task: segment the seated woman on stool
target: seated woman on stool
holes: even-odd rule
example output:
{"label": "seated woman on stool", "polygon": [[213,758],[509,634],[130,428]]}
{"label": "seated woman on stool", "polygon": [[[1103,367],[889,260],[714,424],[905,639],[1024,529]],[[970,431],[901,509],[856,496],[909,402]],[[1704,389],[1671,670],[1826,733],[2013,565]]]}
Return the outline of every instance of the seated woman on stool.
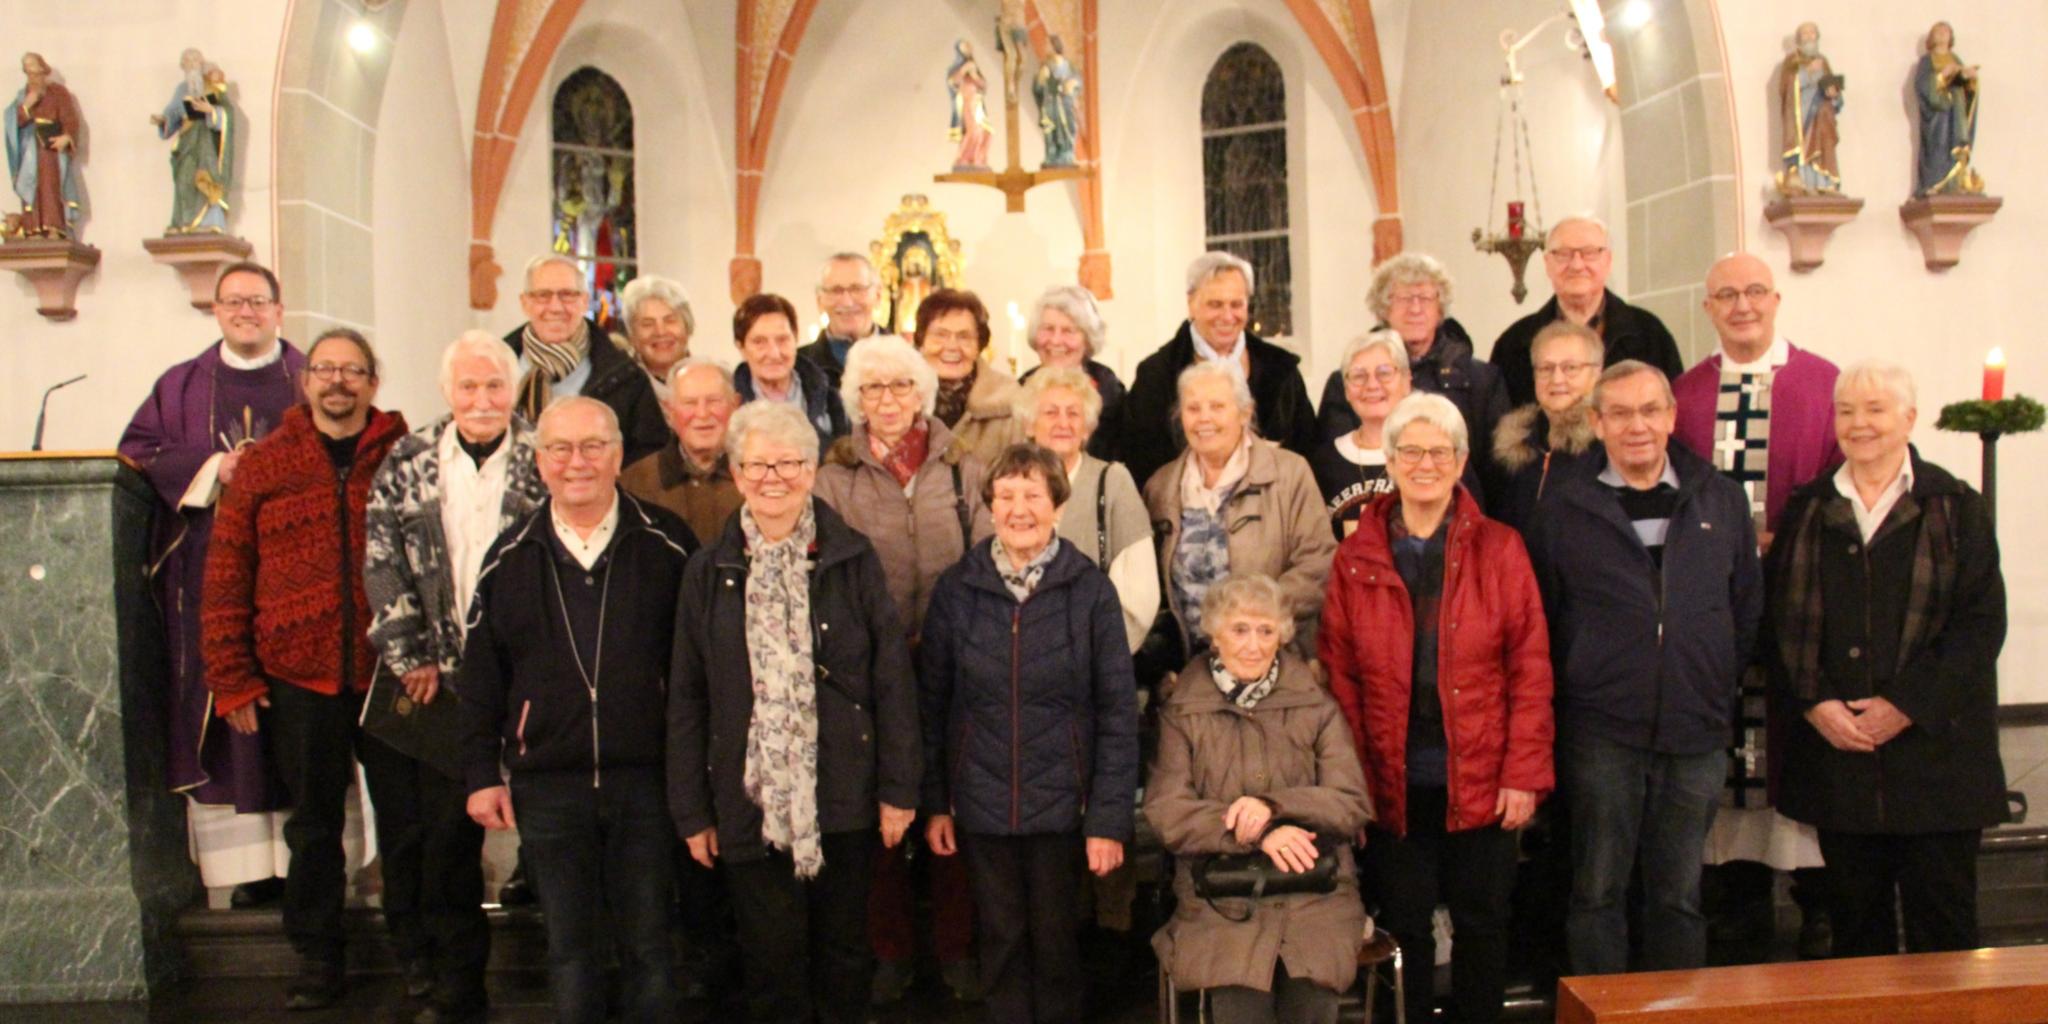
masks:
{"label": "seated woman on stool", "polygon": [[[1366,920],[1356,885],[1349,841],[1371,816],[1365,781],[1345,718],[1315,679],[1308,662],[1284,649],[1293,631],[1292,611],[1279,585],[1265,575],[1231,575],[1206,593],[1201,618],[1212,648],[1188,666],[1164,701],[1157,759],[1147,787],[1144,812],[1177,862],[1174,889],[1179,904],[1174,916],[1153,940],[1159,961],[1178,991],[1207,990],[1216,1022],[1275,1021],[1327,1024],[1336,1020],[1339,996],[1354,981]],[[1280,872],[1307,871],[1318,861],[1317,838],[1333,839],[1337,868],[1333,891],[1210,901],[1195,894],[1194,867],[1202,857],[1261,851]]]}

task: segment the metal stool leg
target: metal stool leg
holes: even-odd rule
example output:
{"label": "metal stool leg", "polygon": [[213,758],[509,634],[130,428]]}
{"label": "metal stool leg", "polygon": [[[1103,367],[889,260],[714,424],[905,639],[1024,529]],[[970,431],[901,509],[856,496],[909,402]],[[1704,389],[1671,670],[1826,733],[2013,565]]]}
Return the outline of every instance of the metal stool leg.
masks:
{"label": "metal stool leg", "polygon": [[1403,968],[1404,954],[1397,945],[1391,961],[1393,968],[1393,984],[1395,1003],[1395,1024],[1406,1024],[1405,1007],[1405,972]]}

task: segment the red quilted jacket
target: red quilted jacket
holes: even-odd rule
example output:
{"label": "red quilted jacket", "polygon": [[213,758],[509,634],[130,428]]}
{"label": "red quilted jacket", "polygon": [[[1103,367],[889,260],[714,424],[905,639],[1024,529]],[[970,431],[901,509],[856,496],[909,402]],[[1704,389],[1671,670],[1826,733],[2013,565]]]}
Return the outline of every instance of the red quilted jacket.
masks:
{"label": "red quilted jacket", "polygon": [[[1438,686],[1443,705],[1450,789],[1446,829],[1460,831],[1493,824],[1499,789],[1510,788],[1545,794],[1554,788],[1552,679],[1547,626],[1533,569],[1518,533],[1484,515],[1462,486],[1454,496],[1444,558],[1445,578],[1440,604]],[[1376,500],[1360,514],[1357,531],[1340,545],[1327,586],[1318,651],[1334,697],[1347,718],[1365,770],[1378,826],[1406,834],[1406,750],[1414,642],[1413,601],[1392,559],[1386,519],[1400,498],[1392,493]]]}
{"label": "red quilted jacket", "polygon": [[[265,695],[272,679],[326,694],[338,693],[345,681],[356,690],[367,690],[376,657],[365,635],[371,617],[362,581],[364,558],[364,514],[371,482],[390,447],[407,431],[402,415],[373,409],[344,488],[305,404],[287,410],[277,429],[244,452],[232,485],[222,489],[207,557],[201,611],[201,650],[216,713],[223,716]],[[349,664],[344,665],[344,635],[349,649]]]}

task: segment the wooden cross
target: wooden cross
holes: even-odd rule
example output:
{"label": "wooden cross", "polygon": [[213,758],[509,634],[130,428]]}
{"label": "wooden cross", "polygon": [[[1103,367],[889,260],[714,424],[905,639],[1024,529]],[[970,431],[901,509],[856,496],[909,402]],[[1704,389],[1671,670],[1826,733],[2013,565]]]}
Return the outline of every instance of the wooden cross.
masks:
{"label": "wooden cross", "polygon": [[1006,213],[1024,213],[1024,194],[1030,189],[1049,182],[1083,177],[1087,171],[1078,167],[1045,168],[1035,171],[1024,171],[1019,158],[1019,89],[1012,89],[1005,74],[1005,97],[1007,164],[1001,171],[956,171],[934,175],[936,182],[977,184],[999,189],[1006,197]]}

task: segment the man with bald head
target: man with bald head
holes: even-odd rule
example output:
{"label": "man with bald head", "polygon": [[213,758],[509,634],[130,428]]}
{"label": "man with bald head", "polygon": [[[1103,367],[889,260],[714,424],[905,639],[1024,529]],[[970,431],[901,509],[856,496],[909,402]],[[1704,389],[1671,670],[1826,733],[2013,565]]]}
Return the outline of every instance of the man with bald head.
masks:
{"label": "man with bald head", "polygon": [[[1715,262],[1707,274],[1705,307],[1720,340],[1717,352],[1674,382],[1678,413],[1674,437],[1744,489],[1761,548],[1768,549],[1786,498],[1841,461],[1833,427],[1833,391],[1839,368],[1828,360],[1792,345],[1775,328],[1780,299],[1770,267],[1751,253],[1733,253]],[[1725,904],[1718,916],[1718,933],[1724,938],[1769,938],[1772,868],[1794,871],[1793,896],[1805,912],[1800,945],[1806,955],[1823,955],[1827,947],[1822,880],[1812,872],[1822,864],[1816,832],[1771,810],[1777,760],[1764,756],[1771,737],[1792,723],[1769,722],[1764,678],[1754,669],[1745,673],[1729,788],[1708,847],[1708,861],[1718,864]]]}
{"label": "man with bald head", "polygon": [[1630,305],[1605,287],[1614,261],[1605,224],[1589,216],[1566,217],[1551,228],[1545,243],[1544,266],[1554,291],[1553,298],[1535,312],[1512,323],[1496,341],[1489,359],[1501,372],[1513,405],[1518,408],[1535,401],[1536,387],[1530,349],[1537,332],[1550,323],[1561,320],[1589,327],[1602,336],[1605,366],[1632,359],[1652,365],[1674,380],[1685,368],[1672,335],[1655,313]]}
{"label": "man with bald head", "polygon": [[467,813],[487,830],[519,829],[522,854],[530,863],[547,926],[551,996],[561,1022],[607,1020],[606,935],[619,963],[619,1017],[630,1022],[672,1021],[676,1004],[668,923],[674,831],[667,812],[665,777],[666,684],[681,571],[697,541],[681,519],[618,488],[623,443],[616,416],[606,404],[579,395],[549,405],[538,423],[537,466],[549,496],[498,538],[486,556],[469,612],[461,685]]}

